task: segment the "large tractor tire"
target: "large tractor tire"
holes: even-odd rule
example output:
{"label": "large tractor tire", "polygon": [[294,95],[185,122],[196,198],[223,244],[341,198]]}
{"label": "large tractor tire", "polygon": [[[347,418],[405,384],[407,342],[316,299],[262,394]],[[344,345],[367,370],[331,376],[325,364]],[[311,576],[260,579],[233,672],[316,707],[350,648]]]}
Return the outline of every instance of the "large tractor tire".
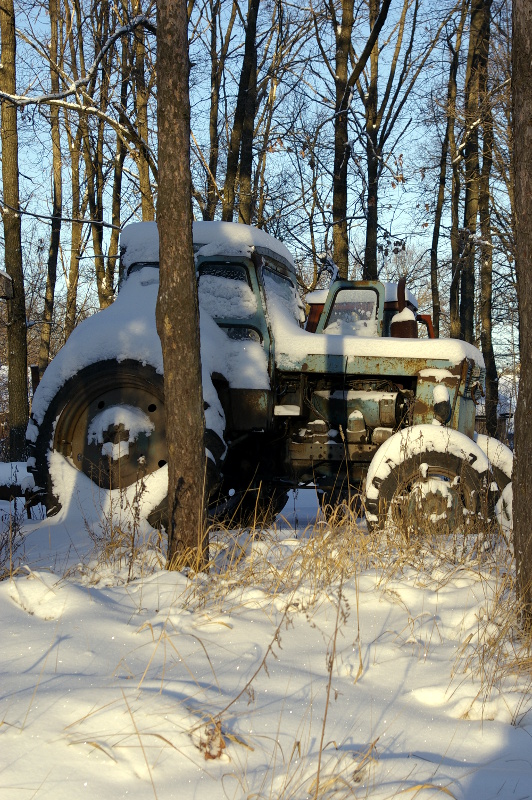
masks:
{"label": "large tractor tire", "polygon": [[[63,385],[49,404],[38,430],[36,441],[30,444],[36,486],[40,487],[42,499],[50,516],[62,508],[59,497],[50,475],[50,457],[54,452],[65,456],[75,468],[86,475],[100,490],[126,489],[164,466],[167,461],[163,377],[153,368],[131,360],[120,362],[110,360],[96,363],[81,370]],[[209,452],[221,457],[226,447],[214,432],[206,431],[206,442]],[[163,500],[148,518],[156,524],[165,524],[167,501]],[[219,477],[219,464],[212,465],[210,458],[207,471],[210,487]]]}
{"label": "large tractor tire", "polygon": [[406,535],[421,534],[447,534],[466,533],[490,518],[496,498],[490,463],[484,452],[470,439],[457,431],[426,425],[420,425],[398,432],[380,447],[369,466],[366,487],[366,517],[371,528],[377,529],[391,523]]}

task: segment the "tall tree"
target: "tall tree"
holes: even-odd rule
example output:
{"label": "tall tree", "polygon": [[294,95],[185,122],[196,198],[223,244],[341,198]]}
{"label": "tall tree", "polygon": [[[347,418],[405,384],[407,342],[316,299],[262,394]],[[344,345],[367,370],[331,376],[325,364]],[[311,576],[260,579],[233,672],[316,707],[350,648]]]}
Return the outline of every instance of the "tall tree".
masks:
{"label": "tall tree", "polygon": [[[52,217],[50,239],[47,266],[47,275],[39,354],[39,371],[42,375],[48,364],[50,356],[50,347],[53,318],[58,257],[60,242],[62,206],[62,170],[60,116],[60,108],[53,104],[50,108],[51,138],[52,142]],[[58,0],[49,0],[50,40],[50,69],[51,91],[54,95],[59,95],[59,5]]]}
{"label": "tall tree", "polygon": [[169,527],[168,568],[177,568],[186,563],[198,567],[203,561],[205,523],[204,500],[205,461],[203,400],[201,376],[198,303],[192,239],[192,185],[190,169],[190,127],[189,68],[186,0],[159,0],[157,34],[158,72],[158,134],[160,171],[157,213],[160,242],[160,284],[157,308],[157,325],[163,351],[169,477],[168,482],[168,507]]}
{"label": "tall tree", "polygon": [[[256,37],[258,12],[261,0],[249,0],[245,31],[244,54],[240,75],[237,99],[233,123],[229,143],[222,207],[222,220],[227,221],[232,221],[234,216],[239,165],[239,156],[243,163],[240,172],[241,188],[248,189],[248,195],[251,186],[251,174],[252,152],[250,146],[249,128],[253,131],[256,108],[257,74],[257,46]],[[249,210],[250,200],[248,196],[246,210]],[[239,221],[249,222],[249,219]]]}
{"label": "tall tree", "polygon": [[[145,70],[146,64],[145,30],[143,26],[138,26],[134,33],[134,77],[135,103],[137,115],[137,127],[140,145],[137,149],[137,158],[141,199],[142,219],[150,221],[154,219],[155,211],[152,192],[150,184],[150,169],[148,143],[148,105],[150,89],[146,82]],[[142,11],[141,0],[134,0],[134,15],[140,15]]]}
{"label": "tall tree", "polygon": [[[448,128],[449,138],[449,151],[452,168],[451,197],[451,226],[450,235],[451,257],[451,279],[449,312],[450,310],[450,334],[452,338],[460,338],[460,282],[462,263],[463,241],[460,234],[460,223],[459,219],[461,186],[460,160],[455,128],[457,107],[456,103],[457,93],[456,78],[452,87],[452,102],[447,112],[451,117],[451,123]],[[463,3],[464,10],[468,3]]]}
{"label": "tall tree", "polygon": [[326,3],[327,13],[334,30],[335,40],[335,61],[334,68],[325,50],[318,24],[318,18],[313,10],[314,25],[321,56],[334,82],[334,154],[333,177],[333,201],[332,205],[334,258],[341,277],[348,278],[348,167],[351,154],[348,119],[354,89],[369,59],[373,62],[379,50],[378,37],[386,20],[391,0],[370,0],[370,33],[359,58],[354,59],[352,40],[355,13],[354,0],[341,0],[341,17],[337,15],[335,3],[331,0]]}
{"label": "tall tree", "polygon": [[[5,268],[13,283],[13,298],[7,301],[8,381],[10,438],[10,460],[23,460],[25,456],[25,433],[29,415],[27,381],[27,361],[26,314],[21,241],[21,224],[19,194],[18,148],[17,106],[4,99],[1,106],[1,129],[3,197],[1,207],[4,229]],[[1,48],[0,91],[12,95],[16,94],[16,51],[15,16],[13,0],[4,0],[0,5],[0,26]]]}
{"label": "tall tree", "polygon": [[513,108],[516,237],[516,258],[520,329],[520,351],[521,367],[516,418],[516,444],[514,474],[514,537],[518,591],[526,609],[525,620],[528,627],[532,629],[532,536],[530,524],[530,509],[532,505],[532,427],[530,423],[530,412],[532,408],[532,282],[530,278],[530,265],[532,261],[532,218],[530,214],[530,200],[532,193],[532,7],[529,0],[514,0],[513,5],[512,104]]}
{"label": "tall tree", "polygon": [[489,435],[497,437],[498,377],[493,344],[492,325],[493,313],[493,242],[491,222],[491,175],[493,160],[494,137],[492,103],[490,95],[488,79],[488,62],[490,42],[490,29],[491,3],[484,3],[484,32],[481,54],[482,68],[480,72],[480,113],[482,136],[482,166],[479,178],[479,222],[481,235],[480,250],[480,312],[481,346],[486,367],[486,428]]}
{"label": "tall tree", "polygon": [[469,45],[465,81],[465,119],[464,148],[465,173],[464,228],[467,238],[462,262],[460,296],[460,335],[465,341],[473,343],[475,339],[474,325],[476,236],[479,201],[480,166],[479,157],[480,88],[481,78],[486,68],[487,41],[489,43],[489,10],[491,6],[491,0],[472,0],[470,18]]}
{"label": "tall tree", "polygon": [[[422,26],[419,17],[421,0],[403,0],[401,13],[396,23],[394,33],[381,48],[376,44],[372,52],[369,67],[369,74],[365,74],[357,84],[358,92],[365,113],[365,148],[367,165],[366,236],[363,271],[363,277],[367,279],[378,279],[377,255],[378,251],[379,207],[379,186],[386,160],[386,154],[396,146],[410,124],[402,118],[402,111],[409,100],[419,77],[422,73],[449,17],[446,13],[437,27],[423,42],[419,42]],[[374,25],[373,21],[379,18],[386,4],[380,0],[369,0],[369,11],[370,25]],[[394,40],[393,52],[387,59],[382,49]],[[389,140],[393,134],[396,139],[390,148]],[[402,181],[402,174],[400,170],[395,181]]]}
{"label": "tall tree", "polygon": [[[435,210],[431,249],[431,287],[433,318],[433,324],[436,337],[440,335],[440,320],[441,310],[438,267],[438,246],[444,206],[447,169],[447,161],[452,142],[454,146],[452,150],[454,156],[456,148],[454,144],[454,131],[456,112],[457,76],[462,35],[466,17],[467,1],[462,0],[460,20],[456,30],[454,45],[451,36],[447,36],[447,45],[451,55],[447,91],[446,125],[442,141],[439,168],[438,190]],[[456,231],[458,228],[458,217],[457,209],[452,219],[456,222]]]}
{"label": "tall tree", "polygon": [[391,0],[370,0],[370,34],[363,51],[354,68],[348,73],[348,60],[352,50],[351,38],[354,21],[354,0],[342,0],[342,23],[336,26],[336,72],[335,77],[336,103],[334,149],[333,193],[333,218],[334,228],[333,235],[335,260],[342,276],[347,278],[348,268],[347,185],[347,168],[351,149],[349,142],[347,117],[353,90],[368,60],[372,62],[378,50],[378,36],[386,20]]}
{"label": "tall tree", "polygon": [[209,119],[209,138],[210,142],[207,175],[207,183],[206,200],[202,205],[202,215],[204,220],[214,220],[216,209],[219,199],[219,192],[217,184],[217,175],[220,145],[219,117],[220,95],[222,80],[237,11],[237,0],[233,0],[226,30],[221,42],[220,50],[218,53],[218,29],[222,16],[221,0],[210,0],[210,37],[209,48],[211,64],[210,100]]}
{"label": "tall tree", "polygon": [[82,243],[83,225],[80,220],[86,211],[88,197],[82,200],[80,176],[81,135],[81,129],[79,125],[73,134],[66,114],[65,125],[69,147],[71,174],[71,214],[72,218],[71,229],[70,261],[67,279],[67,289],[64,328],[64,340],[68,339],[76,324],[77,310],[77,298],[79,279],[79,264],[82,252]]}

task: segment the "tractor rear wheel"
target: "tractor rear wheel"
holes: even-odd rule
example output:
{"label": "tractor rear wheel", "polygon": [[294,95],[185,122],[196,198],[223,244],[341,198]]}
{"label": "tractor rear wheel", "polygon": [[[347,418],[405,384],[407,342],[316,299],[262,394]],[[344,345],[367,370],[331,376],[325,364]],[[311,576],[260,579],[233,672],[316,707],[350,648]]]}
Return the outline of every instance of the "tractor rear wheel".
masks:
{"label": "tractor rear wheel", "polygon": [[[109,360],[93,364],[81,370],[64,384],[50,402],[38,429],[36,441],[30,444],[34,477],[49,516],[61,510],[61,488],[51,469],[53,458],[57,453],[67,459],[71,465],[88,477],[98,489],[98,493],[126,489],[141,482],[167,464],[163,376],[153,368],[132,360],[120,362]],[[149,521],[156,526],[164,525],[167,518],[166,487],[163,487],[160,503],[148,515]],[[212,456],[207,465],[207,496],[219,479],[220,473],[218,459]],[[206,431],[206,442],[209,452],[221,457],[225,451],[225,445],[213,431]]]}

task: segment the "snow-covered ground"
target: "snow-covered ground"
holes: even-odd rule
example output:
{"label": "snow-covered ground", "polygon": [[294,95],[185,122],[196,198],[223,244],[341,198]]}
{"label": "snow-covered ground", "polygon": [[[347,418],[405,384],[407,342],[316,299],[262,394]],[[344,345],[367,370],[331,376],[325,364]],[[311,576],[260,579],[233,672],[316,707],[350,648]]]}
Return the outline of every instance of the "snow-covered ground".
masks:
{"label": "snow-covered ground", "polygon": [[[318,516],[311,489],[291,498],[276,526],[256,537],[245,531],[212,534],[210,575],[164,572],[155,533],[149,546],[139,547],[150,534],[125,519],[110,532],[105,518],[89,515],[85,502],[74,502],[55,519],[22,523],[25,540],[18,553],[23,565],[0,585],[1,629],[0,800],[103,798],[160,799],[291,798],[453,798],[512,800],[532,797],[532,728],[530,679],[517,670],[519,654],[502,544],[485,552],[482,561],[450,551],[445,558],[422,546],[406,554],[389,541],[370,541],[365,527],[331,529]],[[134,566],[130,555],[142,549]]]}

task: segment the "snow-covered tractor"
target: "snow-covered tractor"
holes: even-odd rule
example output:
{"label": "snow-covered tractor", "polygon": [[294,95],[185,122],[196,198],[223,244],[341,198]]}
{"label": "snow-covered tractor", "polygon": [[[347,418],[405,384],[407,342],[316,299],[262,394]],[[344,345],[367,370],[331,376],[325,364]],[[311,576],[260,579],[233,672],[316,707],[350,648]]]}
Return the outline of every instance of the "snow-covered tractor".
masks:
{"label": "snow-covered tractor", "polygon": [[[200,310],[202,371],[206,427],[205,441],[209,505],[213,516],[243,522],[273,515],[282,508],[289,488],[313,485],[326,505],[363,495],[368,523],[380,525],[391,511],[422,514],[452,527],[477,514],[488,515],[491,496],[511,479],[511,452],[498,442],[481,438],[475,443],[475,403],[483,390],[483,360],[477,349],[463,341],[419,338],[417,303],[403,285],[334,280],[327,292],[308,297],[309,315],[300,295],[293,259],[284,245],[258,229],[233,223],[196,222],[193,229]],[[164,518],[167,479],[162,354],[154,320],[158,283],[158,236],[154,222],[126,226],[121,239],[121,285],[115,304],[83,322],[48,367],[34,397],[28,435],[31,454],[29,465],[50,514],[69,501],[80,480],[111,497],[125,491],[133,498],[142,484],[143,504],[153,519]]]}

